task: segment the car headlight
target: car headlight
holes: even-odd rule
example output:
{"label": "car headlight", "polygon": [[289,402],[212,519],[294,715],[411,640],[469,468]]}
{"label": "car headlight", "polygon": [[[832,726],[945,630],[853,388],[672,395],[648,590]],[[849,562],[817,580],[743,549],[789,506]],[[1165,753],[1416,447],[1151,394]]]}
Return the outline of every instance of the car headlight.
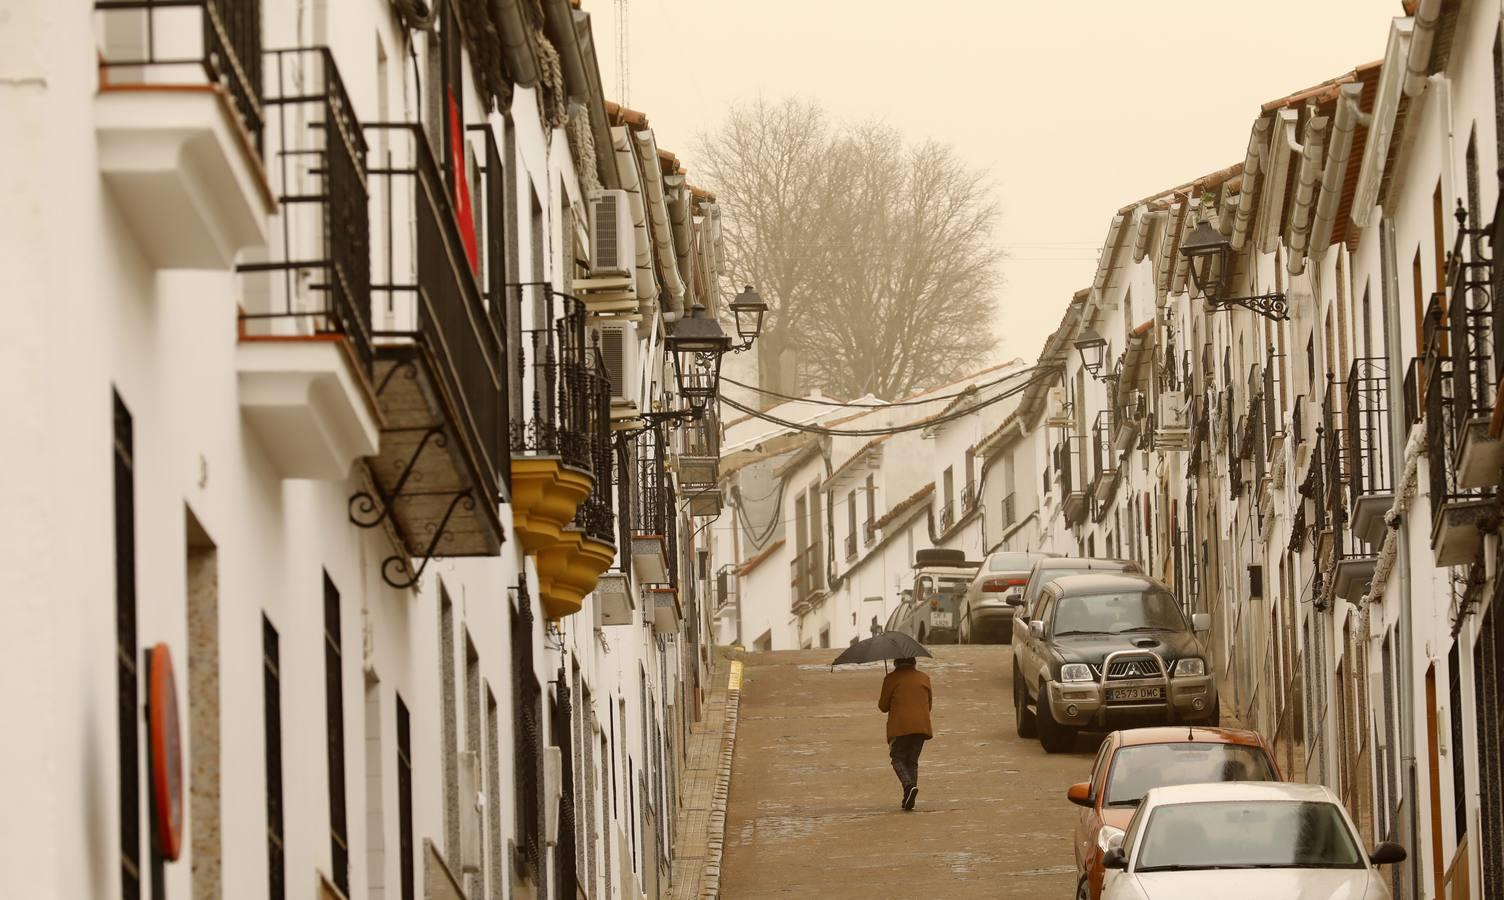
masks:
{"label": "car headlight", "polygon": [[1189,657],[1178,660],[1175,665],[1173,675],[1178,676],[1203,676],[1207,673],[1203,658]]}
{"label": "car headlight", "polygon": [[1064,683],[1081,682],[1089,682],[1094,680],[1089,665],[1081,663],[1068,663],[1061,666],[1059,680]]}
{"label": "car headlight", "polygon": [[1105,854],[1113,845],[1120,845],[1125,831],[1116,827],[1108,825],[1103,825],[1096,834],[1096,844],[1099,851]]}

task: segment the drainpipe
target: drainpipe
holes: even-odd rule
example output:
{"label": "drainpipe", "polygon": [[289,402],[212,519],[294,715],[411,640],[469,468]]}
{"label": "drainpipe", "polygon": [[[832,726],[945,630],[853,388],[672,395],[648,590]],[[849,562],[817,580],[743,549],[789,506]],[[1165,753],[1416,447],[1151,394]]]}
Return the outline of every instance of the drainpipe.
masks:
{"label": "drainpipe", "polygon": [[[1406,815],[1401,818],[1401,842],[1408,847],[1417,847],[1418,823],[1415,765],[1415,717],[1416,705],[1414,685],[1413,624],[1409,551],[1409,515],[1404,515],[1389,524],[1397,530],[1397,553],[1395,563],[1395,580],[1398,586],[1399,618],[1397,632],[1397,658],[1401,660],[1400,703],[1397,719],[1400,723],[1400,761],[1406,784]],[[1401,316],[1392,219],[1386,216],[1380,220],[1380,244],[1385,334],[1387,347],[1393,350],[1402,347]],[[1390,461],[1401,460],[1405,451],[1408,426],[1402,416],[1390,415]],[[1389,396],[1394,399],[1403,395],[1403,376],[1397,366],[1390,365],[1387,374]],[[1418,855],[1411,862],[1412,897],[1420,897],[1420,863]],[[1427,464],[1441,464],[1441,460],[1429,460]]]}
{"label": "drainpipe", "polygon": [[531,88],[537,81],[537,64],[518,0],[491,0],[492,17],[498,24],[510,76],[517,86]]}
{"label": "drainpipe", "polygon": [[1413,98],[1419,95],[1424,88],[1436,29],[1442,4],[1440,0],[1422,0],[1414,18],[1414,26],[1406,60],[1406,72],[1403,91],[1406,96]]}
{"label": "drainpipe", "polygon": [[1236,218],[1230,243],[1234,250],[1242,251],[1252,221],[1255,189],[1263,155],[1268,144],[1268,137],[1273,121],[1273,117],[1264,117],[1255,122],[1251,133],[1242,173],[1242,188],[1240,192]]}
{"label": "drainpipe", "polygon": [[1288,266],[1291,275],[1301,275],[1310,231],[1311,217],[1317,173],[1321,165],[1327,130],[1330,120],[1326,117],[1318,116],[1310,119],[1303,135],[1305,142],[1303,146],[1295,142],[1292,135],[1288,138],[1292,151],[1299,152],[1301,157],[1291,217],[1292,230]]}
{"label": "drainpipe", "polygon": [[[1361,112],[1358,106],[1362,91],[1362,84],[1352,83],[1341,87],[1316,207],[1316,215],[1308,244],[1310,256],[1318,260],[1323,258],[1328,249],[1342,191],[1356,127],[1360,124],[1366,124],[1369,117]],[[1304,260],[1292,252],[1290,273],[1298,275],[1304,270]]]}

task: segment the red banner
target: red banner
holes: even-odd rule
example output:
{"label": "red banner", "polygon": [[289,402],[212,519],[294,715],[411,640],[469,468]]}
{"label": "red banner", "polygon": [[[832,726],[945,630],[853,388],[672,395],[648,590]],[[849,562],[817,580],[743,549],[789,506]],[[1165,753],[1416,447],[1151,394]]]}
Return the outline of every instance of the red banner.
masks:
{"label": "red banner", "polygon": [[456,174],[453,201],[460,234],[473,272],[479,275],[478,238],[476,232],[473,209],[468,181],[468,171],[466,149],[459,108],[451,89],[448,96],[451,156],[451,170]]}

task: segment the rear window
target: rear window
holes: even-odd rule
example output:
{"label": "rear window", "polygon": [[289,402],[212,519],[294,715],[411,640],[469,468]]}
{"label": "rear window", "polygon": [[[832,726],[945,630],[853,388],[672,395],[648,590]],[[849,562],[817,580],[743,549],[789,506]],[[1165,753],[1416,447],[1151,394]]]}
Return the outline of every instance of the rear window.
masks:
{"label": "rear window", "polygon": [[995,554],[989,558],[987,567],[989,571],[998,572],[1006,571],[1027,572],[1031,569],[1035,561],[1042,555],[1024,552],[1007,552]]}
{"label": "rear window", "polygon": [[1175,785],[1238,781],[1278,781],[1272,765],[1263,749],[1253,746],[1203,742],[1178,742],[1174,743],[1122,747],[1113,755],[1104,804],[1110,807],[1136,807],[1150,789]]}

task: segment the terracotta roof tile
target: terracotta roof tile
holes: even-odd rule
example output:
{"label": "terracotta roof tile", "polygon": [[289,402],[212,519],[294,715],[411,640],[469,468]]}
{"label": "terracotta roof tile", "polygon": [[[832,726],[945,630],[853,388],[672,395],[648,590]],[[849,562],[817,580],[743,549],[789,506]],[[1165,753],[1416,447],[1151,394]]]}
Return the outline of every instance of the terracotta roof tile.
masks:
{"label": "terracotta roof tile", "polygon": [[936,483],[932,481],[891,508],[873,523],[875,528],[882,528],[895,521],[906,512],[914,507],[920,502],[934,493]]}
{"label": "terracotta roof tile", "polygon": [[867,442],[838,466],[826,480],[828,484],[862,459],[868,451],[888,440],[893,435],[883,435]]}
{"label": "terracotta roof tile", "polygon": [[757,554],[744,562],[734,570],[734,574],[739,577],[745,576],[770,557],[781,547],[786,543],[786,539],[779,539]]}

